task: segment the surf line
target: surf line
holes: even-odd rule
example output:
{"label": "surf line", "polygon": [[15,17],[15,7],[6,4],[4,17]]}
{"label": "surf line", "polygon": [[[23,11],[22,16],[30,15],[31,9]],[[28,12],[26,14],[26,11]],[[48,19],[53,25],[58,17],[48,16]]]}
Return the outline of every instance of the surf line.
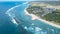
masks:
{"label": "surf line", "polygon": [[20,23],[16,23],[20,20],[15,19],[15,15],[12,16],[10,13],[10,11],[20,6],[28,3],[29,2],[25,2],[25,3],[15,6],[7,10],[5,14],[7,14],[10,18],[11,16],[11,20],[14,24],[18,25]]}

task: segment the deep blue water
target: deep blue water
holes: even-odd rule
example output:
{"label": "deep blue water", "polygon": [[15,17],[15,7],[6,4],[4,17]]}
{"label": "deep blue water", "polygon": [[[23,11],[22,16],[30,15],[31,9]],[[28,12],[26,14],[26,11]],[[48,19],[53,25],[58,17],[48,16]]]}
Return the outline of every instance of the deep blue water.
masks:
{"label": "deep blue water", "polygon": [[[22,4],[25,2],[0,2],[0,34],[60,34],[60,29],[47,24],[43,23],[42,21],[36,20],[31,20],[31,16],[27,15],[23,15],[25,14],[24,9],[29,5],[27,4]],[[18,25],[14,24],[11,20],[13,19],[11,18],[17,18],[18,19],[20,23]],[[7,14],[4,13],[8,12],[6,11],[12,7],[16,6],[17,5],[21,5],[9,11],[11,12],[7,13],[11,15],[12,16],[8,16]],[[16,17],[13,17],[14,16]],[[32,25],[33,24],[35,25]],[[38,30],[40,31],[37,31]]]}
{"label": "deep blue water", "polygon": [[0,34],[14,34],[18,34],[18,30],[17,33],[15,33],[15,29],[16,31],[17,29],[16,25],[12,23],[9,17],[9,16],[6,15],[5,12],[12,7],[23,3],[24,2],[0,2]]}

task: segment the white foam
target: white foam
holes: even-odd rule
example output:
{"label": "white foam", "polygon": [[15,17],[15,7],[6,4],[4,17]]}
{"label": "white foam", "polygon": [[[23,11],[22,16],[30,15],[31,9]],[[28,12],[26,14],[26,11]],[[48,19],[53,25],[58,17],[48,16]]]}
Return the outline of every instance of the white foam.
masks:
{"label": "white foam", "polygon": [[26,25],[24,28],[24,29],[28,29]]}
{"label": "white foam", "polygon": [[[18,7],[27,3],[29,2],[27,2],[22,4],[21,4],[13,7],[7,10],[7,12],[5,14],[9,15],[11,17],[15,17],[15,15],[11,16],[10,11]],[[16,21],[12,18],[12,22],[17,25],[18,25]]]}
{"label": "white foam", "polygon": [[43,29],[40,28],[38,27],[35,27],[35,31],[39,31]]}
{"label": "white foam", "polygon": [[12,22],[17,25],[19,24],[12,18]]}

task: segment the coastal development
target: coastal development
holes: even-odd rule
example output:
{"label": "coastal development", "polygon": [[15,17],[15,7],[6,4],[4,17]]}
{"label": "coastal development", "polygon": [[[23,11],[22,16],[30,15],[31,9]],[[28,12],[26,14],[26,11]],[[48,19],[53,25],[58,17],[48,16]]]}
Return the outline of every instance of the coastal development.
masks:
{"label": "coastal development", "polygon": [[35,19],[41,20],[45,22],[48,22],[46,23],[56,27],[60,27],[60,7],[56,7],[59,5],[56,5],[56,6],[45,3],[37,2],[31,2],[30,1],[29,6],[24,10],[28,12],[25,13],[29,13],[29,16],[30,14],[33,18],[32,17],[33,21]]}

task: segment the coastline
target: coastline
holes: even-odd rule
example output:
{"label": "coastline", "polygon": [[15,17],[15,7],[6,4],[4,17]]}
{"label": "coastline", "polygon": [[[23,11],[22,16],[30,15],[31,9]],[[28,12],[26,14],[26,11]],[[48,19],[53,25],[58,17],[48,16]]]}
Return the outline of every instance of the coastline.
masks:
{"label": "coastline", "polygon": [[58,25],[54,23],[50,22],[40,18],[33,14],[29,14],[26,10],[26,7],[25,9],[24,12],[25,10],[25,15],[28,15],[32,17],[31,19],[34,20],[36,19],[41,21],[45,23],[55,27],[60,28],[60,25]]}

